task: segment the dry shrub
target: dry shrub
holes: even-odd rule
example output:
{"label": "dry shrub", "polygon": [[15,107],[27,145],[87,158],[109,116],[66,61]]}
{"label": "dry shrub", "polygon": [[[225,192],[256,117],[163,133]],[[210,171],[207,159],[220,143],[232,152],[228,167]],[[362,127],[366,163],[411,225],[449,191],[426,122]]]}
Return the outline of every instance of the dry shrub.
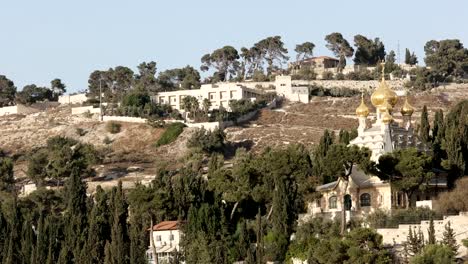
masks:
{"label": "dry shrub", "polygon": [[468,212],[468,176],[464,176],[463,178],[459,179],[456,183],[456,187],[451,191],[440,194],[436,202],[435,206],[436,210],[444,214],[449,213]]}

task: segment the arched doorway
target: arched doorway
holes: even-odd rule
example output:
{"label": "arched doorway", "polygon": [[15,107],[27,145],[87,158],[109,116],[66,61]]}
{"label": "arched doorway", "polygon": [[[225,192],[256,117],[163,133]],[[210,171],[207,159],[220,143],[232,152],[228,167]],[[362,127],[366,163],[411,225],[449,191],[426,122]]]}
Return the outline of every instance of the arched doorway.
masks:
{"label": "arched doorway", "polygon": [[352,202],[351,195],[347,194],[344,197],[344,207],[346,211],[347,211],[351,210],[352,204]]}

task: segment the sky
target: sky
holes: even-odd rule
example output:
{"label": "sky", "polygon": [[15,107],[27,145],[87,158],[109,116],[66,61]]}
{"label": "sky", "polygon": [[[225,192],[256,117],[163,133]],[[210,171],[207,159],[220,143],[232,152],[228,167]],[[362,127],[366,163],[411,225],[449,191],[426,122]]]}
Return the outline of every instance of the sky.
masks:
{"label": "sky", "polygon": [[86,90],[89,74],[95,70],[103,70],[120,65],[129,67],[136,72],[136,66],[143,61],[157,61],[158,71],[191,65],[199,69],[201,56],[225,45],[231,45],[237,48],[250,47],[256,42],[268,36],[280,35],[290,52],[291,59],[295,57],[294,50],[295,45],[309,40],[316,45],[313,55],[333,55],[326,49],[324,38],[328,33],[341,32],[352,45],[354,35],[361,34],[370,38],[379,37],[384,43],[387,51],[400,49],[400,56],[403,61],[405,48],[415,51],[422,63],[424,43],[432,39],[459,39],[468,47],[468,31],[466,19],[468,15],[468,1],[462,0],[411,0],[378,1],[374,0],[340,0],[330,1],[296,0],[283,1],[275,0],[240,0],[236,1],[214,0],[172,0],[168,1],[152,0],[79,0],[74,1],[54,0],[0,0],[0,75],[5,75],[15,83],[19,91],[27,84],[49,86],[52,79],[59,78],[66,84],[69,92]]}

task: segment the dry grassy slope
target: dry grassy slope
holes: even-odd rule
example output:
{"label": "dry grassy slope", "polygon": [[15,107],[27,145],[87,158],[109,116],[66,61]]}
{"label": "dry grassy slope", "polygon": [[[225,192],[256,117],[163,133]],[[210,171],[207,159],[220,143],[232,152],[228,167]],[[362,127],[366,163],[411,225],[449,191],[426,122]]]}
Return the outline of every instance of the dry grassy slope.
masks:
{"label": "dry grassy slope", "polygon": [[[0,149],[11,155],[22,157],[18,159],[15,165],[15,177],[24,179],[27,166],[25,158],[31,150],[45,145],[48,138],[59,135],[76,139],[82,142],[93,144],[107,154],[103,165],[97,167],[99,175],[113,175],[113,171],[124,171],[131,167],[141,167],[140,176],[154,174],[159,164],[169,163],[175,167],[178,161],[185,153],[185,142],[191,133],[191,129],[186,129],[177,141],[172,144],[157,148],[153,146],[165,129],[153,128],[145,124],[122,123],[121,132],[116,134],[109,133],[106,129],[106,124],[98,122],[95,118],[87,118],[83,116],[71,116],[71,110],[67,107],[58,107],[36,114],[25,116],[16,116],[0,117]],[[81,137],[77,132],[78,127],[82,129],[87,133]],[[107,136],[113,143],[106,145],[104,140]],[[131,176],[130,174],[121,174],[122,177]]]}
{"label": "dry grassy slope", "polygon": [[[325,129],[329,129],[337,131],[341,129],[351,129],[357,127],[358,123],[354,112],[360,101],[360,96],[349,98],[337,98],[315,97],[309,104],[291,103],[285,103],[282,108],[273,110],[262,110],[255,119],[241,126],[228,128],[226,131],[228,135],[228,139],[235,142],[250,140],[254,142],[253,150],[260,150],[267,146],[282,146],[294,143],[314,144],[318,142]],[[413,116],[413,120],[419,121],[421,111],[424,105],[428,107],[430,118],[432,118],[436,110],[441,109],[446,111],[458,102],[468,98],[468,85],[454,85],[447,87],[442,87],[429,92],[422,92],[411,95],[409,98],[410,103],[417,109]],[[396,110],[394,116],[397,121],[401,120],[401,116],[398,110],[402,106],[404,99],[400,98],[395,108]],[[367,95],[366,101],[367,105],[371,108],[371,112],[375,111]]]}

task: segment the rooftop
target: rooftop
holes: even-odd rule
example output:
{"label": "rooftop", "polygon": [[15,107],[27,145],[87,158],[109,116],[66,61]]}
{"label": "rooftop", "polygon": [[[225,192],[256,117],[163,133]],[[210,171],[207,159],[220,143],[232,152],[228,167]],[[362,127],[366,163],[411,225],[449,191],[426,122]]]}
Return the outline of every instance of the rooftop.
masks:
{"label": "rooftop", "polygon": [[178,221],[163,221],[153,226],[152,230],[155,231],[175,230],[178,230],[180,227],[180,222]]}

